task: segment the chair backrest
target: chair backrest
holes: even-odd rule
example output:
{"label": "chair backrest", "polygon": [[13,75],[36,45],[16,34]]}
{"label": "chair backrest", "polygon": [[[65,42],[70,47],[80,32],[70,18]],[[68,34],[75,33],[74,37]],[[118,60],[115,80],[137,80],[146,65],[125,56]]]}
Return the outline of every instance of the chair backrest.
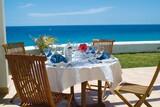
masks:
{"label": "chair backrest", "polygon": [[4,49],[6,54],[25,54],[25,52],[24,43],[22,42],[16,42],[18,43],[13,43],[3,44],[2,46]]}
{"label": "chair backrest", "polygon": [[100,39],[97,39],[93,40],[93,46],[97,48],[99,51],[103,51],[104,50],[108,52],[110,54],[112,54],[112,51],[114,40],[104,40]]}
{"label": "chair backrest", "polygon": [[55,107],[55,105],[52,97],[48,79],[45,65],[46,57],[42,56],[24,55],[12,55],[10,54],[6,55],[6,56],[13,80],[18,94],[19,94],[20,98],[21,98],[22,104],[27,105],[45,105],[51,107]]}
{"label": "chair backrest", "polygon": [[151,91],[156,80],[160,71],[160,60],[157,66],[156,70],[150,83],[146,92],[146,94],[149,94]]}

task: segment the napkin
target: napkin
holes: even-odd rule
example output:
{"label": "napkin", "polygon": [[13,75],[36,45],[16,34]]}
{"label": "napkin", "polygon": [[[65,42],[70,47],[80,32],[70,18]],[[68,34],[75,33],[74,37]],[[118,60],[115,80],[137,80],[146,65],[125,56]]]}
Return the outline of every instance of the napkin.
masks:
{"label": "napkin", "polygon": [[96,48],[94,46],[90,46],[89,49],[89,51],[93,54],[97,53],[96,52]]}
{"label": "napkin", "polygon": [[102,52],[103,53],[99,56],[101,57],[96,58],[99,60],[108,59],[110,58],[110,54],[106,51]]}
{"label": "napkin", "polygon": [[44,54],[45,52],[46,57],[50,57],[52,54],[52,50],[50,49],[44,49]]}
{"label": "napkin", "polygon": [[60,54],[55,54],[51,56],[50,61],[53,63],[58,63],[63,62],[67,63],[67,59],[63,56]]}

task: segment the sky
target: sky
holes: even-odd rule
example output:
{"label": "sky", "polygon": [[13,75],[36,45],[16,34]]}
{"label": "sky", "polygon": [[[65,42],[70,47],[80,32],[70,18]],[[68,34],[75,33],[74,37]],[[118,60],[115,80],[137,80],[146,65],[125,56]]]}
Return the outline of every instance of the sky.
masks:
{"label": "sky", "polygon": [[110,25],[131,24],[160,24],[160,0],[4,0],[5,2],[5,11],[6,25],[9,26],[28,26],[49,25]]}

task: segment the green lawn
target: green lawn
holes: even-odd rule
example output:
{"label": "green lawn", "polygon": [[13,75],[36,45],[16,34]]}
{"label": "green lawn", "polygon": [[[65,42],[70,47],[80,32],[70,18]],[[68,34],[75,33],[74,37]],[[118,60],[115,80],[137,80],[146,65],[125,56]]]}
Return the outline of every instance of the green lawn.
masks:
{"label": "green lawn", "polygon": [[160,61],[160,53],[136,53],[132,54],[133,53],[129,54],[115,54],[113,55],[119,59],[122,66],[122,68],[127,68],[142,67],[146,67],[155,66],[159,63],[157,62]]}

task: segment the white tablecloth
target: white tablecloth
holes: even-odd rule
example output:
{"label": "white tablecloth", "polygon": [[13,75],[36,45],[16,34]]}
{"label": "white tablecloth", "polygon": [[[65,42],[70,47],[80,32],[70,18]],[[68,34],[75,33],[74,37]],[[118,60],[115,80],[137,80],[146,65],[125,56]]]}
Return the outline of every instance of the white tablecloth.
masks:
{"label": "white tablecloth", "polygon": [[118,60],[119,59],[113,60],[107,61],[107,60],[102,63],[94,64],[83,62],[78,64],[71,67],[72,66],[58,66],[54,67],[50,65],[46,65],[47,69],[47,72],[51,89],[53,91],[61,92],[67,88],[68,88],[79,83],[81,83],[85,81],[97,80],[101,80],[110,82],[112,83],[111,87],[111,91],[122,81],[121,74],[122,74],[121,70],[121,66]]}

